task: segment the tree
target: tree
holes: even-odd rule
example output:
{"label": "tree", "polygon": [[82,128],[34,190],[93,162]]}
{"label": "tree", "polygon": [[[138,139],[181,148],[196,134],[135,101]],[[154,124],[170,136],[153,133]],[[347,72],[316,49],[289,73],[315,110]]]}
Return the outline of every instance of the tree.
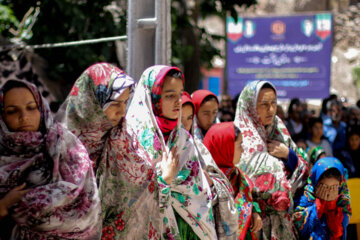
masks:
{"label": "tree", "polygon": [[[13,11],[13,15],[18,19],[22,19],[31,7],[39,6],[40,10],[35,23],[32,28],[32,34],[28,35],[28,39],[24,39],[27,44],[54,43],[122,35],[126,35],[126,23],[127,11],[126,0],[40,0],[0,0],[0,4],[6,5],[9,12]],[[185,89],[191,92],[199,87],[200,76],[200,66],[211,67],[211,60],[216,56],[221,56],[220,50],[214,46],[214,42],[225,38],[225,33],[209,34],[204,27],[199,26],[199,20],[211,15],[216,15],[224,18],[229,14],[236,16],[236,7],[243,6],[249,6],[256,3],[256,0],[177,0],[172,0],[172,64],[180,66],[184,71],[186,82]],[[64,98],[74,82],[84,69],[96,62],[105,61],[117,64],[116,47],[114,42],[103,43],[71,47],[43,49],[36,50],[37,53],[48,61],[48,68],[47,72],[50,78],[64,86],[63,94]],[[15,27],[18,23],[14,19],[4,25],[7,29],[12,23]],[[0,34],[9,37],[8,31],[4,30]],[[190,6],[191,2],[195,3]]]}
{"label": "tree", "polygon": [[214,46],[214,42],[225,38],[225,33],[213,34],[208,33],[205,28],[199,25],[199,20],[212,15],[220,16],[224,22],[228,13],[236,19],[237,19],[236,7],[246,6],[248,7],[258,2],[255,0],[228,0],[224,1],[216,0],[192,0],[193,4],[190,6],[188,0],[173,0],[172,5],[172,63],[182,67],[185,75],[185,89],[190,92],[192,92],[198,88],[201,76],[200,71],[200,66],[212,67],[212,59],[216,56],[222,57],[220,50]]}
{"label": "tree", "polygon": [[[40,12],[32,29],[33,34],[31,38],[25,41],[28,45],[46,43],[54,43],[114,36],[122,35],[126,35],[126,11],[119,13],[116,19],[107,7],[111,5],[112,0],[41,0],[41,2],[34,0],[0,0],[0,3],[12,9],[17,19],[22,19],[26,12],[32,7],[39,6]],[[47,70],[49,78],[61,83],[60,85],[64,86],[63,95],[63,99],[65,97],[77,77],[89,66],[94,63],[101,61],[111,62],[117,64],[116,50],[114,41],[105,43],[59,48],[39,49],[35,52],[47,60],[49,66]],[[5,30],[1,35],[8,34]]]}

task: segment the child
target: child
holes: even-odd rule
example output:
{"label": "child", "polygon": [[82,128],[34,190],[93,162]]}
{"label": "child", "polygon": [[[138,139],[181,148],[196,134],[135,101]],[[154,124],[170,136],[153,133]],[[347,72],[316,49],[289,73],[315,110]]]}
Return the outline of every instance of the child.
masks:
{"label": "child", "polygon": [[192,95],[192,99],[195,105],[195,113],[196,117],[194,123],[194,137],[200,139],[201,141],[205,138],[206,133],[209,129],[215,122],[219,107],[219,103],[218,99],[215,94],[210,91],[206,90],[196,90]]}
{"label": "child", "polygon": [[[143,239],[147,236],[157,237],[159,233],[159,202],[157,197],[156,172],[152,162],[131,132],[127,132],[125,115],[128,101],[129,103],[135,87],[133,79],[117,67],[107,63],[96,63],[86,69],[76,81],[72,90],[58,114],[68,128],[82,140],[96,166],[96,173],[102,206],[103,228],[102,239]],[[166,172],[162,171],[165,178]]]}
{"label": "child", "polygon": [[190,95],[186,92],[184,90],[182,97],[182,112],[181,121],[185,129],[190,133],[192,129],[193,122],[194,116],[195,107]]}
{"label": "child", "polygon": [[[2,216],[7,212],[16,223],[11,239],[58,239],[62,238],[81,239],[98,239],[101,235],[101,207],[95,180],[88,155],[85,148],[77,138],[61,125],[53,122],[48,105],[34,85],[24,81],[10,80],[1,88],[0,101],[1,108],[0,123],[0,196],[2,203]],[[25,182],[27,190],[22,190],[25,186]]]}
{"label": "child", "polygon": [[238,239],[256,239],[256,234],[262,227],[262,221],[260,215],[261,211],[259,205],[255,202],[253,202],[251,194],[253,186],[252,182],[251,182],[239,168],[235,166],[240,160],[243,151],[242,144],[242,136],[240,130],[236,127],[235,127],[233,122],[229,122],[225,123],[214,124],[209,130],[204,139],[204,144],[208,149],[219,167],[228,178],[232,185],[233,191],[234,189],[233,195],[235,199],[235,205],[238,212]]}
{"label": "child", "polygon": [[[233,237],[238,233],[238,217],[236,211],[231,189],[231,185],[224,173],[219,169],[210,153],[199,138],[195,138],[194,143],[199,153],[199,159],[205,175],[211,187],[212,194],[215,201],[213,203],[213,210],[215,217],[215,225],[218,239]],[[193,122],[193,114],[195,107],[190,97],[184,91],[182,98],[182,122],[185,128],[189,131],[190,135],[195,134],[192,126]]]}
{"label": "child", "polygon": [[[159,174],[157,180],[160,200],[159,204],[161,220],[160,224],[163,228],[162,237],[168,239],[216,239],[216,234],[212,209],[212,197],[211,190],[200,164],[198,153],[195,148],[193,140],[185,129],[181,127],[180,119],[184,77],[179,68],[161,65],[150,67],[144,71],[135,90],[133,99],[126,115],[127,129],[135,132],[140,143],[144,148],[152,161],[156,166]],[[175,178],[166,178],[160,174],[167,166],[176,165]],[[172,154],[177,157],[173,160],[165,161],[162,156]]]}
{"label": "child", "polygon": [[317,147],[312,147],[308,152],[309,166],[309,170],[311,173],[311,170],[314,165],[318,160],[327,156],[325,150],[320,146],[315,146]]}
{"label": "child", "polygon": [[345,148],[341,150],[339,154],[339,158],[346,168],[348,169],[349,173],[349,178],[359,178],[360,176],[360,160],[359,162],[360,154],[360,130],[358,126],[350,126],[347,131],[347,135],[348,141]]}
{"label": "child", "polygon": [[346,170],[338,159],[331,157],[325,157],[316,162],[308,179],[308,183],[305,188],[305,192],[300,201],[300,205],[295,209],[294,222],[301,235],[302,239],[312,239],[316,240],[325,239],[346,239],[346,230],[351,214],[350,197],[346,181]]}
{"label": "child", "polygon": [[333,156],[332,148],[331,148],[330,144],[327,139],[324,139],[323,134],[323,122],[321,118],[317,118],[310,118],[309,123],[309,125],[311,133],[311,138],[305,141],[307,145],[310,149],[317,146],[321,146],[325,151],[327,156]]}

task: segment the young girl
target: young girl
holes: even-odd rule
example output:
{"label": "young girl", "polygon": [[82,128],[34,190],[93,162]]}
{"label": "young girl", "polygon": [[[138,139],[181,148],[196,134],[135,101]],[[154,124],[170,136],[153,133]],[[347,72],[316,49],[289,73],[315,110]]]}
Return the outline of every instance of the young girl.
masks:
{"label": "young girl", "polygon": [[346,181],[346,170],[343,166],[340,161],[333,157],[325,157],[316,162],[308,179],[308,183],[305,189],[304,194],[301,199],[300,204],[296,209],[294,217],[294,221],[303,239],[312,239],[316,240],[325,239],[346,239],[346,230],[351,214],[350,197]]}
{"label": "young girl", "polygon": [[318,118],[310,118],[309,123],[309,125],[311,133],[311,138],[305,141],[307,145],[310,149],[317,146],[320,146],[325,150],[326,156],[333,156],[333,154],[332,149],[328,140],[323,138],[323,121],[320,117]]}
{"label": "young girl", "polygon": [[[58,117],[63,119],[68,127],[84,141],[96,164],[97,177],[102,205],[103,229],[102,239],[136,239],[159,238],[160,234],[159,229],[159,201],[157,195],[157,186],[154,181],[156,172],[151,160],[138,142],[134,133],[127,131],[124,117],[127,105],[133,93],[135,82],[120,69],[107,63],[99,63],[91,66],[78,78],[74,85],[73,89],[62,107],[63,115]],[[163,172],[165,178],[169,176],[165,168]]]}
{"label": "young girl", "polygon": [[[16,223],[10,239],[95,239],[100,238],[101,230],[101,208],[94,176],[86,150],[79,140],[66,129],[59,124],[53,122],[48,105],[41,96],[38,90],[32,84],[21,81],[10,80],[1,89],[0,103],[1,107],[0,126],[0,198],[6,199],[17,190],[17,196],[6,202],[5,209]],[[4,213],[4,204],[2,208]]]}
{"label": "young girl", "polygon": [[[200,164],[198,154],[194,146],[193,140],[185,129],[180,127],[180,113],[184,79],[180,70],[176,67],[162,66],[154,66],[145,70],[135,90],[134,96],[126,116],[128,129],[135,132],[140,142],[157,167],[157,172],[163,172],[166,164],[177,166],[174,179],[162,177],[160,173],[158,179],[160,199],[160,207],[161,225],[164,230],[161,235],[165,238],[176,239],[216,239],[212,209],[212,200],[211,190]],[[174,154],[179,157],[168,161],[162,160],[162,156]]]}
{"label": "young girl", "polygon": [[[194,139],[195,146],[199,153],[201,166],[210,185],[213,196],[213,210],[215,217],[215,225],[217,237],[220,239],[232,239],[238,232],[237,215],[235,209],[235,204],[232,195],[231,185],[224,173],[220,170],[214,161],[209,151],[199,139]],[[182,108],[181,117],[183,125],[190,129],[189,132],[192,136],[194,134],[192,125],[193,121],[186,120],[186,117],[193,116],[193,108],[191,107],[192,101],[190,96],[184,91],[182,98]]]}
{"label": "young girl", "polygon": [[256,234],[262,227],[262,221],[260,215],[261,211],[259,205],[252,200],[251,192],[253,188],[253,184],[240,169],[234,166],[239,162],[243,151],[242,144],[242,138],[240,130],[236,127],[232,121],[227,123],[221,123],[213,125],[209,130],[204,139],[204,144],[208,149],[212,155],[216,163],[223,172],[228,178],[232,185],[236,208],[238,211],[238,233],[239,239],[256,239]]}
{"label": "young girl", "polygon": [[207,131],[215,122],[219,107],[219,103],[218,99],[215,94],[210,91],[206,90],[196,90],[192,95],[192,99],[195,105],[195,113],[196,117],[194,123],[194,137],[199,139],[203,141]]}
{"label": "young girl", "polygon": [[181,121],[185,129],[189,132],[191,132],[194,118],[194,113],[195,107],[190,95],[186,92],[184,90],[182,97],[182,108]]}

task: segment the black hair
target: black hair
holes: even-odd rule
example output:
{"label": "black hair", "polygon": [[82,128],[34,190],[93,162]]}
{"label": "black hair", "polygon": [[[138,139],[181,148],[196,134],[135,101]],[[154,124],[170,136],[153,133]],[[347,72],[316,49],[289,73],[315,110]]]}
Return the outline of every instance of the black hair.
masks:
{"label": "black hair", "polygon": [[292,98],[288,108],[288,114],[290,114],[294,112],[294,106],[299,106],[301,103],[299,99],[300,98],[293,98],[293,100]]}
{"label": "black hair", "polygon": [[339,181],[341,181],[341,174],[339,170],[335,168],[331,168],[327,170],[323,173],[321,175],[319,179],[320,182],[322,179],[329,178],[335,178]]}
{"label": "black hair", "polygon": [[183,74],[179,71],[175,69],[173,69],[169,71],[166,75],[166,76],[176,78],[183,80]]}
{"label": "black hair", "polygon": [[230,115],[232,119],[232,122],[234,120],[235,116],[235,114],[233,112],[225,110],[221,110],[220,113],[220,119],[221,121],[221,117],[224,115]]}
{"label": "black hair", "polygon": [[240,93],[238,93],[232,100],[232,105],[233,109],[236,109],[238,100],[240,96]]}
{"label": "black hair", "polygon": [[311,117],[309,120],[309,128],[311,128],[317,123],[321,123],[323,126],[323,121],[321,117]]}
{"label": "black hair", "polygon": [[331,107],[335,105],[335,106],[339,106],[341,109],[342,105],[339,101],[335,100],[330,100],[326,103],[326,107],[327,111],[331,109]]}
{"label": "black hair", "polygon": [[270,84],[269,83],[265,83],[261,88],[261,90],[264,89],[271,89],[275,92],[276,92],[275,88]]}
{"label": "black hair", "polygon": [[360,136],[360,126],[356,125],[349,125],[347,128],[347,136],[348,140],[352,135],[356,135],[355,134]]}
{"label": "black hair", "polygon": [[187,105],[191,106],[193,110],[193,115],[195,110],[194,104],[190,102],[185,102],[187,103],[182,104],[182,108],[183,107]]}
{"label": "black hair", "polygon": [[236,140],[241,133],[241,131],[238,127],[234,125],[235,131],[235,142]]}
{"label": "black hair", "polygon": [[360,101],[359,99],[356,103],[356,105],[359,109],[360,107]]}
{"label": "black hair", "polygon": [[215,100],[219,105],[219,102],[217,98],[218,97],[216,97],[213,95],[208,95],[208,97],[207,95],[201,103],[201,105],[202,105],[207,102],[213,100]]}
{"label": "black hair", "polygon": [[19,80],[9,79],[11,80],[9,80],[4,84],[2,88],[3,94],[4,94],[10,90],[14,88],[24,88],[28,89],[27,85],[24,83],[23,83]]}

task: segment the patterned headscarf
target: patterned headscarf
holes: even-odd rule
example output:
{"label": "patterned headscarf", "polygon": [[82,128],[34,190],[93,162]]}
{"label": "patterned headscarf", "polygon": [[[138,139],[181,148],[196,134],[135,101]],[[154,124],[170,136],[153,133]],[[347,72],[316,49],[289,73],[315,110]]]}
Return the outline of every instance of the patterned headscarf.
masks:
{"label": "patterned headscarf", "polygon": [[[331,168],[335,168],[340,172],[341,176],[339,187],[339,196],[336,202],[337,209],[340,210],[342,217],[341,225],[343,233],[342,239],[346,239],[346,228],[349,223],[349,220],[351,216],[350,195],[346,182],[347,178],[347,171],[336,157],[326,157],[319,160],[315,163],[308,180],[307,186],[305,187],[305,191],[300,201],[300,205],[296,209],[294,216],[294,221],[297,227],[303,235],[309,235],[313,240],[327,239],[327,234],[323,228],[323,227],[313,227],[316,226],[322,226],[319,219],[313,219],[314,215],[317,218],[317,214],[313,214],[311,208],[317,213],[319,206],[315,206],[315,199],[316,201],[315,190],[317,185],[323,173]],[[336,216],[327,215],[326,219],[327,223],[332,222],[337,222],[337,219],[333,218]],[[334,226],[334,228],[338,228],[341,226]],[[336,218],[341,219],[337,214]],[[315,229],[313,232],[308,229]]]}
{"label": "patterned headscarf", "polygon": [[179,172],[172,182],[168,185],[158,176],[160,200],[160,215],[162,220],[160,224],[162,231],[161,236],[173,238],[179,237],[179,233],[175,217],[174,210],[190,226],[196,235],[203,239],[216,239],[216,235],[213,216],[212,212],[211,191],[198,159],[198,154],[196,150],[192,139],[186,130],[180,127],[180,120],[170,134],[167,142],[165,142],[162,132],[159,127],[154,113],[152,92],[154,84],[160,73],[170,67],[159,65],[146,69],[142,75],[135,91],[134,96],[126,116],[128,129],[135,132],[141,144],[145,149],[150,157],[156,165],[158,170],[160,170],[159,165],[164,154],[169,155],[171,147],[177,146],[177,153],[180,157],[179,162]]}
{"label": "patterned headscarf", "polygon": [[[154,79],[150,79],[150,81],[155,81],[153,82],[149,82],[150,86],[152,86],[151,91],[152,108],[158,125],[163,134],[165,141],[167,141],[170,133],[176,126],[178,122],[178,119],[169,119],[163,116],[162,110],[161,105],[162,107],[162,102],[161,95],[164,82],[166,76],[171,70],[175,70],[181,73],[181,71],[176,67],[172,67],[168,66],[163,68],[162,68],[156,76],[154,76]],[[182,75],[182,80],[183,78],[184,80],[184,76]]]}
{"label": "patterned headscarf", "polygon": [[[265,128],[262,124],[258,113],[256,107],[258,96],[265,84],[271,87],[276,93],[276,89],[270,82],[262,81],[253,81],[246,85],[242,92],[238,100],[234,124],[242,131],[244,151],[238,165],[253,182],[255,186],[253,192],[253,197],[260,205],[263,214],[270,216],[269,221],[265,219],[263,230],[263,235],[267,237],[272,237],[281,239],[288,235],[291,239],[295,237],[295,232],[288,211],[291,211],[292,197],[298,188],[302,187],[306,180],[308,172],[308,165],[297,151],[297,147],[292,140],[287,129],[281,119],[276,116],[271,124]],[[297,153],[298,160],[298,164],[293,173],[287,172],[284,165],[283,161],[269,154],[267,148],[267,142],[271,140],[275,140],[283,143]],[[282,233],[278,231],[279,228],[284,229]]]}
{"label": "patterned headscarf", "polygon": [[[13,132],[9,131],[3,119],[3,112],[0,117],[0,198],[4,197],[11,189],[25,182],[32,190],[25,195],[10,214],[17,224],[13,234],[13,239],[39,239],[60,238],[83,239],[99,238],[101,233],[101,208],[94,176],[86,150],[79,140],[69,131],[58,124],[52,122],[49,106],[44,100],[35,86],[27,82],[17,81],[24,85],[33,95],[42,117],[41,124],[39,131],[27,132]],[[2,107],[4,105],[4,94],[1,88],[0,98]]]}
{"label": "patterned headscarf", "polygon": [[108,63],[97,63],[86,69],[76,81],[70,93],[65,101],[60,108],[56,116],[56,120],[60,121],[80,139],[87,149],[94,166],[95,167],[103,150],[106,139],[106,135],[113,126],[103,111],[124,91],[129,88],[131,97],[135,83],[131,78],[118,68]]}

